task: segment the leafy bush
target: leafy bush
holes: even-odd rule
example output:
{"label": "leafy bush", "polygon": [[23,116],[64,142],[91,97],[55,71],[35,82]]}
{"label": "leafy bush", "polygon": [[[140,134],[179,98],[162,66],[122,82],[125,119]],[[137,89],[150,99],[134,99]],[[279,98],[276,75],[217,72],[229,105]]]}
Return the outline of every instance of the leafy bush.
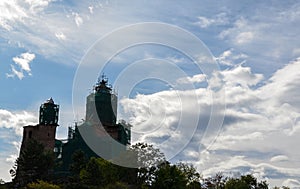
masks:
{"label": "leafy bush", "polygon": [[38,180],[37,182],[33,182],[28,184],[27,187],[29,189],[60,189],[60,186],[49,183],[42,180]]}

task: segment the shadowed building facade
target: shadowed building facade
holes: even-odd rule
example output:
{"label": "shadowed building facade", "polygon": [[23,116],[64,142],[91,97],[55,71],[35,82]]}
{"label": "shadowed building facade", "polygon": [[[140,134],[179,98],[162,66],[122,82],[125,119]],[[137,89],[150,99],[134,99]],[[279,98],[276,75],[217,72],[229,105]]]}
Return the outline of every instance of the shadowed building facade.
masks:
{"label": "shadowed building facade", "polygon": [[55,104],[52,98],[48,100],[40,106],[39,119],[39,124],[35,125],[36,126],[31,125],[25,126],[23,128],[23,136],[21,148],[20,153],[26,148],[27,143],[31,140],[35,140],[44,145],[45,149],[46,150],[53,151],[55,145],[55,141],[56,129],[58,125],[59,107],[59,105]]}
{"label": "shadowed building facade", "polygon": [[[77,151],[82,151],[88,159],[91,157],[98,157],[102,156],[95,152],[95,149],[91,150],[90,145],[87,145],[87,139],[91,138],[95,138],[97,150],[109,152],[108,157],[103,157],[103,158],[113,157],[125,150],[127,145],[130,145],[131,132],[130,128],[131,126],[123,121],[119,123],[116,122],[117,116],[117,95],[112,91],[112,87],[108,85],[108,81],[103,76],[102,79],[97,82],[92,93],[87,96],[85,121],[79,125],[75,124],[73,128],[69,127],[67,139],[55,139],[56,129],[58,123],[59,105],[55,104],[52,98],[48,100],[40,106],[39,120],[39,124],[35,125],[24,126],[23,137],[21,148],[21,151],[26,148],[26,144],[30,140],[35,140],[43,144],[46,150],[54,151],[58,167],[55,168],[54,172],[59,175],[68,175],[70,166],[72,162],[72,155]],[[110,144],[112,140],[116,142],[122,147],[116,148]]]}

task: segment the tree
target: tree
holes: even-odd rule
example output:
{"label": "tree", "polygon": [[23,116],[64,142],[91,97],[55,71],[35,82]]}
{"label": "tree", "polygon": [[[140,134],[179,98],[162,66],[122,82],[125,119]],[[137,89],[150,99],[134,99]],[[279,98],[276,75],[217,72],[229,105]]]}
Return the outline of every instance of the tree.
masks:
{"label": "tree", "polygon": [[91,185],[100,185],[102,182],[102,174],[98,163],[97,162],[97,158],[92,157],[86,165],[86,167],[80,171],[80,179],[84,184]]}
{"label": "tree", "polygon": [[279,188],[286,189],[291,189],[288,187],[284,186],[280,187],[276,186],[272,188],[275,189],[281,189]]}
{"label": "tree", "polygon": [[85,184],[89,186],[105,186],[109,184],[112,184],[119,180],[118,171],[116,168],[116,166],[109,162],[101,158],[98,158],[92,157],[86,165],[86,167],[81,170],[80,173],[80,180]]}
{"label": "tree", "polygon": [[42,180],[38,180],[37,182],[33,182],[28,184],[27,187],[29,189],[60,189],[60,186],[49,183]]}
{"label": "tree", "polygon": [[268,189],[268,183],[266,181],[262,181],[257,184],[257,189]]}
{"label": "tree", "polygon": [[220,172],[215,175],[215,176],[207,178],[203,180],[203,188],[210,188],[219,189],[223,189],[225,188],[225,184],[227,180],[227,178]]}
{"label": "tree", "polygon": [[76,150],[72,156],[72,164],[70,166],[70,170],[72,174],[76,177],[78,176],[79,177],[80,172],[86,165],[88,161],[83,151],[81,150],[77,150],[77,152]]}
{"label": "tree", "polygon": [[170,163],[169,162],[165,162],[159,166],[159,168],[155,173],[155,179],[152,184],[152,187],[155,188],[174,189],[179,189],[186,188],[187,182],[188,182],[184,173],[175,165],[170,165]]}
{"label": "tree", "polygon": [[137,155],[137,163],[138,167],[137,174],[137,180],[138,184],[141,188],[142,185],[150,186],[154,179],[154,174],[157,169],[157,166],[166,161],[165,158],[164,154],[158,149],[153,147],[154,146],[149,144],[143,143],[137,143],[131,147],[131,151],[132,149]]}
{"label": "tree", "polygon": [[226,183],[225,185],[225,189],[251,189],[251,187],[245,182],[239,179],[234,178],[230,178]]}
{"label": "tree", "polygon": [[225,189],[260,189],[268,189],[268,185],[266,181],[257,182],[257,179],[253,176],[249,174],[247,175],[242,176],[239,178],[231,178],[227,181],[225,185]]}
{"label": "tree", "polygon": [[184,175],[187,181],[187,183],[188,185],[192,183],[193,183],[195,186],[197,182],[198,183],[200,184],[200,179],[201,175],[198,173],[196,169],[193,165],[180,162],[176,165],[179,168]]}
{"label": "tree", "polygon": [[46,179],[49,175],[49,171],[53,168],[54,164],[54,156],[53,152],[47,151],[44,148],[43,144],[40,143],[35,140],[30,140],[27,144],[26,148],[22,151],[19,157],[16,161],[14,166],[10,171],[10,172],[13,178],[14,177],[13,181],[15,184],[23,186],[30,182],[37,181],[35,180],[42,179]]}
{"label": "tree", "polygon": [[192,181],[194,182],[189,183],[186,188],[189,189],[202,189],[201,184],[201,183],[197,181]]}
{"label": "tree", "polygon": [[127,188],[126,184],[119,182],[117,182],[113,184],[109,184],[104,188],[107,189],[127,189],[128,187]]}
{"label": "tree", "polygon": [[11,188],[11,186],[10,188],[8,182],[7,185],[3,179],[0,179],[0,189],[4,189]]}

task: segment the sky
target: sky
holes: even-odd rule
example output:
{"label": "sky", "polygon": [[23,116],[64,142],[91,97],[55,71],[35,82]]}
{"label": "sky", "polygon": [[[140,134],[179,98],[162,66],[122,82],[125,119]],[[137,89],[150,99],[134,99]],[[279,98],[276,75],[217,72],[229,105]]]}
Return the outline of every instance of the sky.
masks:
{"label": "sky", "polygon": [[0,178],[6,181],[12,180],[8,172],[18,155],[24,125],[37,124],[39,105],[51,96],[60,106],[60,117],[57,138],[67,138],[67,128],[75,122],[84,119],[85,99],[102,73],[106,75],[119,97],[118,119],[123,119],[133,125],[132,132],[132,143],[145,142],[153,144],[161,149],[170,161],[180,161],[192,163],[203,176],[210,176],[220,172],[235,176],[250,173],[259,178],[267,180],[271,185],[284,185],[293,188],[300,188],[300,153],[297,147],[300,142],[300,71],[300,45],[299,41],[300,25],[300,2],[295,0],[245,1],[222,0],[218,1],[112,1],[90,0],[86,1],[54,0],[13,0],[0,2],[0,85],[2,89],[0,95]]}

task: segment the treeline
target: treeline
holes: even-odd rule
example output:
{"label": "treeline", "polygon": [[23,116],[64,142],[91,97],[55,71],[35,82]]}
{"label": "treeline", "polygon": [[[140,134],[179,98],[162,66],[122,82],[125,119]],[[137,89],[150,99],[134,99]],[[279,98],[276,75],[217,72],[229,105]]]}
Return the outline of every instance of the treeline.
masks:
{"label": "treeline", "polygon": [[[45,152],[43,146],[39,143],[33,140],[16,161],[15,165],[10,172],[13,178],[13,183],[0,184],[0,188],[54,189],[269,189],[269,184],[265,181],[259,181],[252,175],[245,175],[235,178],[225,177],[223,174],[219,173],[212,177],[204,178],[197,171],[193,165],[181,162],[173,164],[165,160],[165,155],[151,145],[143,143],[139,143],[131,146],[131,150],[137,153],[137,160],[141,168],[129,168],[118,166],[104,159],[93,157],[88,159],[83,152],[79,150],[72,155],[72,164],[70,165],[69,174],[66,176],[57,175],[54,170],[57,165],[54,160],[54,155],[50,152]],[[280,187],[283,189],[289,189],[286,187]],[[279,187],[274,187],[274,189],[279,189]]]}

